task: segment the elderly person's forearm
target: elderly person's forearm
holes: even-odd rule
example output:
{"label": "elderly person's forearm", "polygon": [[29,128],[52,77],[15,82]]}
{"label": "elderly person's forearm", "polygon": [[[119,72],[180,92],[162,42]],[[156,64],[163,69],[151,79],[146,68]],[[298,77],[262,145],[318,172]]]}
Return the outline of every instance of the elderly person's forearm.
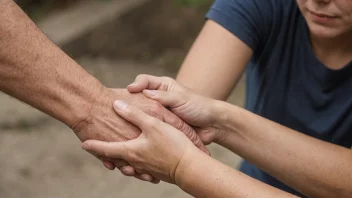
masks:
{"label": "elderly person's forearm", "polygon": [[[140,94],[133,95],[122,89],[108,89],[82,68],[47,38],[19,7],[11,0],[0,0],[0,90],[44,112],[61,121],[73,129],[80,140],[95,139],[107,141],[123,141],[136,138],[140,135],[140,130],[115,114],[112,107],[112,102],[117,99],[131,101],[146,112],[152,114],[159,119],[172,123],[190,137],[199,148],[208,152],[193,129],[158,103],[147,98]],[[126,168],[127,163],[120,160],[114,160],[113,163],[105,161],[104,165],[111,170],[118,166],[126,175],[139,177],[132,167]],[[149,177],[149,181],[153,181],[153,178]]]}
{"label": "elderly person's forearm", "polygon": [[0,90],[25,102],[39,109],[72,127],[75,124],[86,117],[89,111],[90,107],[101,94],[104,88],[95,78],[90,75],[49,40],[40,30],[12,0],[1,0],[0,9]]}

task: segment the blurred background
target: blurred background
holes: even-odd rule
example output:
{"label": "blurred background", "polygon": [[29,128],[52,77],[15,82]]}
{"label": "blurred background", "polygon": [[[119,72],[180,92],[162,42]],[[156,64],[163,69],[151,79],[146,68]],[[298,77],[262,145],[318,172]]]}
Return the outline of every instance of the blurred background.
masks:
{"label": "blurred background", "polygon": [[[211,0],[84,0],[18,0],[17,2],[48,36],[52,40],[86,69],[90,73],[107,86],[123,88],[133,81],[136,75],[146,73],[154,75],[175,77],[180,66],[191,45],[205,22],[204,16],[212,3]],[[2,171],[0,179],[0,198],[40,198],[48,197],[52,198],[81,197],[89,198],[102,197],[135,198],[139,197],[156,198],[182,198],[191,197],[176,187],[165,183],[153,185],[122,176],[118,171],[109,171],[103,168],[102,164],[80,149],[80,143],[71,130],[61,123],[6,95],[0,93],[0,167]],[[210,145],[209,148],[212,153],[213,157],[230,166],[236,168],[241,160],[238,156],[216,145]],[[244,98],[244,83],[242,79],[229,99],[231,103],[242,106]]]}

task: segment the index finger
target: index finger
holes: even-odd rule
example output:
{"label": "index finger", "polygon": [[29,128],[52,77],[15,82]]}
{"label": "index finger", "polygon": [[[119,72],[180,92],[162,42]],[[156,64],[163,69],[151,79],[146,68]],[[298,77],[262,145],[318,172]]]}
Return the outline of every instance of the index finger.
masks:
{"label": "index finger", "polygon": [[139,128],[145,133],[148,133],[150,127],[154,126],[162,122],[156,118],[153,117],[145,113],[141,110],[136,107],[135,107],[124,102],[125,101],[116,100],[113,105],[115,112],[120,116],[131,123],[135,125]]}

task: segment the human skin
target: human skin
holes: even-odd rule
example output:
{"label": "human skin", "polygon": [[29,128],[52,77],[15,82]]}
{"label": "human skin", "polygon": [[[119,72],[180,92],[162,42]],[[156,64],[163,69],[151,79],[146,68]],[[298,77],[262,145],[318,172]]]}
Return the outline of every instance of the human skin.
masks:
{"label": "human skin", "polygon": [[202,96],[187,88],[177,83],[173,79],[165,77],[157,77],[146,75],[139,75],[133,84],[128,87],[128,90],[135,93],[142,91],[148,97],[157,101],[166,106],[183,120],[195,127],[201,139],[206,143],[214,142],[227,148],[294,189],[309,197],[352,197],[352,191],[351,187],[352,179],[352,150],[343,147],[319,140],[266,119],[234,105]]}
{"label": "human skin", "polygon": [[312,47],[314,52],[318,59],[328,67],[332,69],[340,69],[350,62],[352,59],[352,0],[296,0],[301,12],[307,23],[309,30]]}
{"label": "human skin", "polygon": [[[149,114],[174,126],[182,131],[200,148],[205,152],[208,152],[192,128],[157,102],[146,98],[141,94],[131,94],[125,89],[110,89],[104,86],[96,79],[88,73],[47,38],[39,29],[12,0],[0,0],[0,90],[50,115],[70,127],[81,141],[92,139],[108,141],[125,141],[138,137],[141,131],[136,127],[115,114],[112,107],[112,102],[117,99],[123,99],[137,106]],[[130,166],[124,161],[103,159],[97,156],[104,161],[104,165],[109,169],[120,168],[124,174],[135,176],[141,179],[156,182],[150,176],[135,172],[134,168]]]}
{"label": "human skin", "polygon": [[[259,125],[253,120],[265,120],[252,115],[246,120],[254,126],[262,126],[262,129],[272,129],[271,126],[275,126],[275,132],[286,131],[281,147],[285,146],[283,152],[288,152],[284,160],[291,155],[292,165],[278,166],[277,170],[281,170],[296,179],[299,174],[298,170],[305,171],[304,178],[307,183],[296,180],[292,182],[289,178],[285,178],[273,169],[274,165],[272,160],[262,164],[258,162],[259,158],[250,157],[248,153],[243,153],[242,157],[247,158],[259,167],[280,180],[304,194],[314,197],[347,197],[351,196],[350,192],[346,187],[350,182],[351,173],[347,166],[351,163],[350,150],[314,139],[266,120],[268,125]],[[245,68],[253,54],[251,49],[233,34],[212,20],[208,20],[187,56],[176,79],[181,84],[205,96],[221,100],[226,100]],[[352,59],[352,0],[296,0],[298,6],[307,23],[313,52],[317,59],[329,69],[338,70],[346,66]],[[286,147],[286,145],[292,145],[293,141],[297,145],[305,145],[306,151],[299,149],[295,152],[292,147]],[[208,133],[207,137],[201,135],[201,139],[208,143],[214,140],[214,133]],[[336,169],[330,180],[324,180],[312,174],[319,174],[325,178]],[[269,146],[279,146],[268,141],[268,145],[263,145],[261,153]],[[233,148],[236,153],[240,154],[245,150]],[[311,163],[312,158],[315,162],[307,168],[307,162]],[[320,154],[316,157],[311,155],[313,151]],[[294,133],[294,141],[288,137]],[[267,130],[259,135],[268,135]],[[318,16],[332,19],[319,19]],[[249,111],[242,115],[249,115]],[[275,137],[273,133],[268,137]],[[213,131],[209,127],[207,131]],[[281,138],[282,133],[277,136]],[[232,146],[224,143],[228,147]],[[291,154],[296,154],[293,158]],[[328,160],[327,164],[323,163]],[[246,112],[242,110],[238,112]]]}
{"label": "human skin", "polygon": [[[237,37],[223,27],[212,20],[208,20],[194,43],[182,65],[180,70],[176,78],[176,81],[201,94],[215,99],[226,100],[243,73],[253,54],[253,50]],[[333,69],[340,69],[348,64],[352,59],[352,0],[296,0],[297,3],[306,21],[307,21],[311,44],[315,55],[326,67]],[[333,16],[333,19],[327,20],[325,22],[317,21],[316,17],[313,18],[312,12],[329,16]]]}
{"label": "human skin", "polygon": [[139,138],[125,142],[105,142],[94,140],[88,140],[82,144],[82,148],[92,153],[110,158],[124,159],[135,167],[137,171],[147,172],[159,179],[177,185],[186,192],[195,197],[213,198],[232,197],[294,197],[294,196],[265,184],[254,179],[213,159],[209,156],[199,151],[184,134],[171,126],[144,113],[137,108],[122,101],[115,101],[115,111],[122,117],[138,126],[143,132]]}

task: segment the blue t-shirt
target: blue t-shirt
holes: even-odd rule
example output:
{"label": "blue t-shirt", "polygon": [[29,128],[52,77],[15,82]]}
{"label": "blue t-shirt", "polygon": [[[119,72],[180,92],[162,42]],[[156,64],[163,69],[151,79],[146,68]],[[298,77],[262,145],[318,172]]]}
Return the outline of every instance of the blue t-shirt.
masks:
{"label": "blue t-shirt", "polygon": [[[295,0],[216,0],[206,17],[216,22],[231,32],[250,47],[255,52],[246,70],[247,83],[246,94],[246,109],[266,118],[313,137],[351,149],[352,136],[352,62],[338,70],[332,70],[327,67],[316,58],[311,46],[307,24],[298,7]],[[294,190],[269,175],[248,162],[244,161],[240,169],[244,173],[273,186],[291,193],[302,196]]]}

